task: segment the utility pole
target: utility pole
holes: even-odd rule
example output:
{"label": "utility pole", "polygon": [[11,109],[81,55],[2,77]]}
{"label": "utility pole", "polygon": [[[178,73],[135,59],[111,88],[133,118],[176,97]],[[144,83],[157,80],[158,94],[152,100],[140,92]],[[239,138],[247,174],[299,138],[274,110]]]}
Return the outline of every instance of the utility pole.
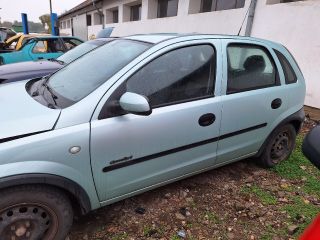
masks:
{"label": "utility pole", "polygon": [[50,8],[50,17],[52,14],[52,0],[49,0]]}
{"label": "utility pole", "polygon": [[249,12],[246,28],[245,32],[245,36],[251,36],[251,33],[254,19],[256,6],[257,4],[257,0],[251,0],[251,2],[249,8]]}

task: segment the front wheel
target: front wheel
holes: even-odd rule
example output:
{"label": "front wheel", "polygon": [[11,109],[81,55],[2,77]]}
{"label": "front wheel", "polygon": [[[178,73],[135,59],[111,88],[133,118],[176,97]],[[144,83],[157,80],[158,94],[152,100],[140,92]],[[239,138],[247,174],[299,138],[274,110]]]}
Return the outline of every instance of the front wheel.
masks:
{"label": "front wheel", "polygon": [[73,219],[73,214],[72,207],[69,200],[65,194],[57,189],[48,186],[34,185],[28,185],[5,189],[0,192],[0,240],[60,240],[65,239],[67,234],[71,227]]}
{"label": "front wheel", "polygon": [[292,125],[288,124],[280,127],[273,131],[273,132],[269,138],[265,148],[260,158],[260,162],[263,166],[268,168],[273,167],[282,161],[288,159],[293,150],[295,146],[296,135],[296,131],[294,127]]}

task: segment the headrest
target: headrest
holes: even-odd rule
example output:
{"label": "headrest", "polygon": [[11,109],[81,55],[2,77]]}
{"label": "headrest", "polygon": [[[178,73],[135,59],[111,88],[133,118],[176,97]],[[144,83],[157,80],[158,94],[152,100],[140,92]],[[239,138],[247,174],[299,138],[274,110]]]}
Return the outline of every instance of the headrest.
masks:
{"label": "headrest", "polygon": [[248,57],[244,63],[244,66],[245,70],[252,71],[260,71],[260,72],[264,71],[264,70],[266,66],[265,61],[263,57],[264,56],[258,55],[254,55],[249,57]]}

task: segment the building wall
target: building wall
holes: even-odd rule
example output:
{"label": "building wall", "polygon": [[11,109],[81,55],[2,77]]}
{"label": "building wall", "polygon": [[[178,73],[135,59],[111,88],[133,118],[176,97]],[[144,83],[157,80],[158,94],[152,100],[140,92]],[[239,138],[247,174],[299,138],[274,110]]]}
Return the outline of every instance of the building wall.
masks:
{"label": "building wall", "polygon": [[60,27],[60,34],[62,35],[71,36],[72,34],[72,28],[68,28],[62,29]]}
{"label": "building wall", "polygon": [[102,25],[94,25],[92,26],[88,26],[88,39],[95,39],[97,34],[101,29],[102,31]]}
{"label": "building wall", "polygon": [[[258,0],[255,17],[253,23],[252,36],[271,40],[282,43],[290,50],[297,60],[304,74],[307,84],[307,89],[306,104],[315,107],[320,108],[320,86],[318,78],[320,75],[319,61],[318,56],[320,56],[320,32],[319,28],[320,16],[320,0],[308,0],[290,3],[279,3],[281,0]],[[178,8],[178,17],[157,18],[157,0],[104,0],[102,10],[105,15],[105,27],[115,27],[112,36],[122,36],[134,34],[164,32],[190,33],[194,32],[199,33],[228,34],[237,35],[251,0],[246,0],[244,8],[210,12],[204,13],[199,13],[200,5],[201,0],[180,0]],[[141,2],[142,6],[141,21],[129,21],[130,6]],[[96,35],[103,25],[94,25],[94,23],[90,27],[82,26],[88,30],[88,37]],[[116,8],[119,10],[119,23],[110,23],[111,19],[111,10]],[[246,21],[241,34],[244,35]]]}
{"label": "building wall", "polygon": [[252,30],[252,36],[268,39],[281,43],[287,47],[296,59],[305,77],[307,85],[307,92],[305,104],[314,107],[320,108],[320,53],[320,29],[319,25],[320,21],[320,0],[312,0],[281,4],[265,5],[264,1],[258,1],[258,4]]}
{"label": "building wall", "polygon": [[[234,35],[238,33],[241,23],[242,22],[248,6],[250,2],[246,0],[246,4],[245,8],[203,13],[189,14],[189,12],[195,12],[194,6],[201,2],[200,0],[190,0],[192,5],[189,5],[189,0],[180,0],[178,8],[178,17],[157,18],[157,0],[142,0],[142,14],[141,21],[120,21],[124,19],[127,20],[128,12],[126,17],[123,16],[124,12],[119,10],[119,23],[113,24],[107,24],[106,27],[112,26],[115,27],[112,36],[123,36],[132,34],[166,32],[191,33],[189,32],[206,33],[233,34]],[[120,10],[122,5],[128,5],[132,2],[136,2],[136,0],[119,0],[118,5]],[[109,1],[104,0],[104,9],[115,7],[114,0],[109,6]]]}

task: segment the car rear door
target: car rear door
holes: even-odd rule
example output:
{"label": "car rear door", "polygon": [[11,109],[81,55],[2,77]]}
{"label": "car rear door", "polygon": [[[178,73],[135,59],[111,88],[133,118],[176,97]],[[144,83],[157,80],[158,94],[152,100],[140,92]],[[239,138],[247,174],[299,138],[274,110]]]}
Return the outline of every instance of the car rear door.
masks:
{"label": "car rear door", "polygon": [[223,41],[224,65],[223,67],[224,77],[223,93],[225,94],[222,98],[223,105],[221,130],[221,134],[218,149],[218,156],[217,163],[222,164],[252,155],[256,153],[273,129],[274,123],[283,118],[283,114],[288,110],[289,105],[287,96],[288,92],[282,85],[284,80],[282,75],[279,74],[278,69],[281,69],[280,64],[272,48],[259,42],[249,41],[229,40]]}
{"label": "car rear door", "polygon": [[63,54],[66,50],[64,45],[61,39],[57,38],[49,38],[45,39],[36,39],[36,43],[35,43],[33,48],[31,49],[30,50],[30,57],[31,55],[32,60],[37,60],[46,59],[57,58]]}
{"label": "car rear door", "polygon": [[[159,51],[150,56],[129,72],[112,87],[108,93],[102,109],[98,107],[91,123],[91,152],[92,168],[98,194],[101,201],[113,202],[119,199],[213,167],[216,159],[217,142],[219,135],[221,115],[220,87],[221,73],[221,60],[220,56],[221,48],[219,40],[198,40],[174,44]],[[141,116],[130,114],[126,114],[116,106],[119,99],[126,92],[132,92],[144,95],[148,98],[153,109],[151,116]]]}

